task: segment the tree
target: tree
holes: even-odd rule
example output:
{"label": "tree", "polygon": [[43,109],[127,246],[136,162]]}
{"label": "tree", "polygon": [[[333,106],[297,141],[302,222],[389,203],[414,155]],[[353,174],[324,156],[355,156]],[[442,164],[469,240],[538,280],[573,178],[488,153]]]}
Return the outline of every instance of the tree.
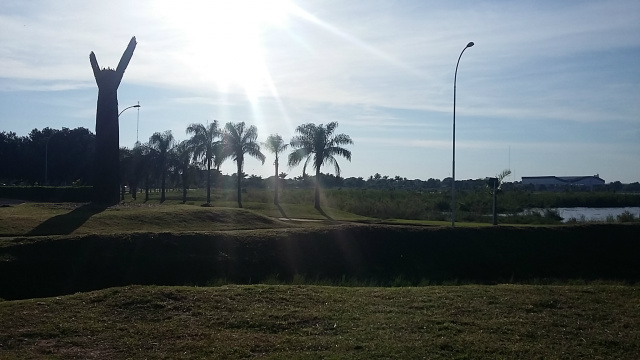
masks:
{"label": "tree", "polygon": [[219,187],[222,182],[220,167],[223,162],[226,158],[230,156],[226,151],[223,142],[222,144],[214,148],[214,159],[213,164],[215,168],[216,179],[215,184]]}
{"label": "tree", "polygon": [[183,189],[183,203],[186,203],[187,194],[188,186],[189,173],[191,168],[191,160],[194,154],[194,150],[193,143],[189,140],[184,140],[174,147],[173,152],[176,163],[176,167],[180,176]]}
{"label": "tree", "polygon": [[136,142],[130,154],[131,156],[131,169],[129,173],[129,178],[128,180],[132,197],[135,201],[137,198],[137,192],[140,181],[144,174],[143,170],[144,160],[143,154],[145,150],[140,142]]}
{"label": "tree", "polygon": [[115,70],[108,68],[100,69],[95,54],[91,51],[90,62],[98,88],[98,97],[96,115],[96,141],[94,171],[93,201],[98,203],[111,204],[118,204],[119,186],[119,139],[118,110],[117,91],[125,71],[130,61],[136,46],[136,38],[132,37]]}
{"label": "tree", "polygon": [[169,154],[174,144],[174,138],[170,130],[163,133],[156,132],[149,138],[149,144],[157,153],[156,165],[161,178],[161,202],[165,202],[165,192],[166,178],[168,167],[168,162]]}
{"label": "tree", "polygon": [[237,165],[237,199],[239,207],[242,208],[241,195],[241,181],[243,177],[244,153],[260,160],[264,165],[265,157],[260,150],[260,145],[256,142],[257,138],[257,128],[253,125],[247,128],[244,122],[236,123],[229,122],[225,126],[224,142],[226,151],[224,152],[232,157]]}
{"label": "tree", "polygon": [[121,189],[120,200],[123,201],[125,200],[125,192],[126,186],[128,183],[131,190],[131,179],[133,178],[134,164],[135,158],[134,160],[133,151],[125,147],[120,147],[120,185]]}
{"label": "tree", "polygon": [[291,146],[295,149],[289,155],[288,162],[289,166],[296,166],[306,157],[303,169],[303,178],[306,173],[306,168],[311,160],[316,173],[314,205],[316,209],[320,209],[319,183],[318,182],[322,165],[329,164],[333,164],[335,169],[336,175],[340,177],[340,168],[335,157],[336,155],[344,157],[351,162],[351,152],[340,145],[345,145],[354,144],[349,136],[345,134],[333,134],[338,125],[338,122],[332,122],[323,127],[323,124],[317,125],[310,123],[301,125],[296,128],[297,135],[291,141]]}
{"label": "tree", "polygon": [[504,179],[511,174],[511,170],[507,169],[493,178],[487,178],[487,186],[489,187],[489,191],[492,195],[493,199],[493,204],[492,208],[493,220],[492,225],[498,225],[497,216],[497,194],[501,189]]}
{"label": "tree", "polygon": [[275,167],[274,188],[274,204],[277,205],[279,204],[278,193],[278,187],[279,179],[278,174],[279,162],[279,158],[278,154],[286,150],[290,146],[284,142],[281,136],[277,134],[271,134],[267,139],[264,145],[269,151],[275,154],[275,159],[274,163]]}
{"label": "tree", "polygon": [[134,148],[134,155],[136,159],[135,175],[137,179],[144,179],[143,184],[145,192],[145,202],[149,201],[149,194],[151,178],[152,173],[156,156],[156,151],[152,149],[149,143],[141,144],[137,142]]}
{"label": "tree", "polygon": [[221,151],[223,145],[221,140],[217,140],[222,135],[217,121],[216,119],[211,123],[206,125],[202,124],[190,124],[185,132],[192,135],[191,141],[193,148],[194,159],[200,159],[202,163],[206,165],[207,169],[207,204],[211,203],[210,202],[211,174],[211,168],[212,162],[219,167],[224,159],[224,157]]}
{"label": "tree", "polygon": [[8,132],[2,131],[0,134],[0,182],[10,184],[24,179],[26,171],[24,164],[27,164],[27,148],[28,138],[24,137],[20,137],[14,132]]}

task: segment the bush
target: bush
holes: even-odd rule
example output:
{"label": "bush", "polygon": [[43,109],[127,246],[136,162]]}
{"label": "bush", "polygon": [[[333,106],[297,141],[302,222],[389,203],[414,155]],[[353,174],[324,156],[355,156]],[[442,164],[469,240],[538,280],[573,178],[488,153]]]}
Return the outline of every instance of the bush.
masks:
{"label": "bush", "polygon": [[632,222],[636,221],[635,215],[627,210],[626,209],[623,213],[617,216],[617,221],[623,223]]}

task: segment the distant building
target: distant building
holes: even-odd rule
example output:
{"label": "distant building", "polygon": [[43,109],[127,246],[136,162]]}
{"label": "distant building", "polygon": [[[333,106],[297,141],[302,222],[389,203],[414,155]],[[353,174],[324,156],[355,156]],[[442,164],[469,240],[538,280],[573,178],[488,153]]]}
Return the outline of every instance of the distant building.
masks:
{"label": "distant building", "polygon": [[522,177],[522,185],[532,185],[537,188],[576,186],[589,188],[591,190],[595,186],[600,186],[605,184],[605,181],[599,177],[599,174],[591,176],[565,176],[561,177],[555,176],[544,176],[526,177]]}

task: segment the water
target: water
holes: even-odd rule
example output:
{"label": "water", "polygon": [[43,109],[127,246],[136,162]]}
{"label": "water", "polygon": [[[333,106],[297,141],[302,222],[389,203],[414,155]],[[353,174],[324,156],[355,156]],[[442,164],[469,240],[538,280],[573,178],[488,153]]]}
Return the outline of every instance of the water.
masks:
{"label": "water", "polygon": [[[627,211],[634,215],[636,218],[640,218],[640,207],[595,208],[579,207],[574,208],[561,208],[553,209],[558,211],[559,215],[563,218],[563,222],[566,222],[573,218],[579,221],[606,221],[609,216],[613,217],[614,220],[617,220],[617,216]],[[543,211],[540,209],[532,209],[532,211]]]}

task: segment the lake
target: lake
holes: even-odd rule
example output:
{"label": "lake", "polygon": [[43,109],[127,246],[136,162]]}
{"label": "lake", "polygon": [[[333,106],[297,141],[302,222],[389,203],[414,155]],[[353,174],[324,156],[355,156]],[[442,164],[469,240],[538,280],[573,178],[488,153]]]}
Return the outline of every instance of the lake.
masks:
{"label": "lake", "polygon": [[[563,222],[566,222],[573,218],[579,221],[606,221],[607,217],[611,216],[617,221],[617,216],[627,211],[634,215],[636,218],[640,218],[640,207],[595,208],[579,207],[574,208],[558,208],[556,209],[561,217],[563,217]],[[540,209],[531,209],[534,211],[540,211]]]}

